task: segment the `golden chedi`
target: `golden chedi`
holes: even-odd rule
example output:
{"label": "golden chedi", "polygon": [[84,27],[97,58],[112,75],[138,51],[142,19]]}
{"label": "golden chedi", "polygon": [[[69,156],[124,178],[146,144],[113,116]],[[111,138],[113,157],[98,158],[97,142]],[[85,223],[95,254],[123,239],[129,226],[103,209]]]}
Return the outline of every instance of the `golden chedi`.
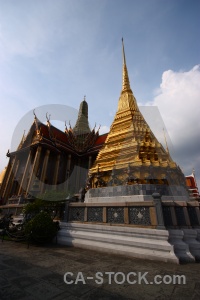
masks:
{"label": "golden chedi", "polygon": [[132,91],[130,85],[124,50],[123,40],[122,39],[123,62],[122,89],[118,104],[118,108],[105,142],[102,148],[99,152],[95,162],[89,172],[88,188],[92,188],[132,184],[161,184],[170,185],[168,184],[182,185],[184,181],[184,176],[180,169],[172,159],[169,154],[159,142],[151,130],[140,111]]}

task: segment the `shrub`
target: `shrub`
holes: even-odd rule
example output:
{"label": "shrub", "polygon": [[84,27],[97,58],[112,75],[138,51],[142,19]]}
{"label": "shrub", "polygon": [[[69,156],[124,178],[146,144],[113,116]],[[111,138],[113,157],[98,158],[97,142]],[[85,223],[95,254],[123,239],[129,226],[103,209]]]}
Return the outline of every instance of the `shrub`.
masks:
{"label": "shrub", "polygon": [[38,199],[33,202],[34,203],[29,203],[25,205],[23,209],[23,213],[27,219],[29,219],[33,217],[38,214],[41,210],[43,206],[43,201],[42,201]]}
{"label": "shrub", "polygon": [[52,240],[55,236],[58,230],[58,224],[52,221],[51,217],[47,212],[41,211],[43,212],[40,212],[31,219],[25,226],[25,233],[30,236],[31,240],[35,241],[36,242],[43,243],[52,241]]}

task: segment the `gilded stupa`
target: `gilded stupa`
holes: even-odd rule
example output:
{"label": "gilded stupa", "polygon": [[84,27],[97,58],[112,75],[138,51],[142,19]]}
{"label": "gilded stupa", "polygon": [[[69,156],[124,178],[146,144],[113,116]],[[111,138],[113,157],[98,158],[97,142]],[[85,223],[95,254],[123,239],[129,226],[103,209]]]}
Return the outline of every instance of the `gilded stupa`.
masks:
{"label": "gilded stupa", "polygon": [[121,94],[118,103],[118,108],[103,147],[99,152],[95,162],[89,172],[88,188],[96,188],[112,186],[140,184],[145,185],[170,185],[185,186],[184,176],[180,168],[171,158],[169,153],[156,138],[143,116],[138,107],[137,102],[131,89],[129,79],[125,55],[123,40],[122,41],[123,64],[122,85]]}

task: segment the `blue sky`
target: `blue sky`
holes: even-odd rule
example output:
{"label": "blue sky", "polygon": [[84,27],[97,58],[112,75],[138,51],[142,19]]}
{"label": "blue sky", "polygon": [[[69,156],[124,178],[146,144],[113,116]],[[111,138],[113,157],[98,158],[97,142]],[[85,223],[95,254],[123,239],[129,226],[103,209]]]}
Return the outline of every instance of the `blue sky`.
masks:
{"label": "blue sky", "polygon": [[[89,107],[89,119],[91,127],[96,123],[102,125],[102,132],[108,130],[113,120],[121,90],[122,69],[121,38],[124,37],[126,58],[132,90],[139,104],[144,106],[151,105],[157,105],[166,127],[170,141],[174,148],[173,157],[181,167],[185,174],[191,174],[193,166],[196,171],[196,176],[200,181],[200,124],[199,120],[200,110],[200,17],[200,1],[196,0],[85,0],[17,0],[4,1],[0,0],[0,97],[1,101],[0,118],[1,133],[0,138],[0,169],[4,168],[8,161],[5,157],[7,149],[11,147],[12,134],[23,116],[34,109],[42,105],[59,104],[78,109],[85,94]],[[48,111],[53,119],[54,111]],[[67,115],[66,120],[71,118]]]}

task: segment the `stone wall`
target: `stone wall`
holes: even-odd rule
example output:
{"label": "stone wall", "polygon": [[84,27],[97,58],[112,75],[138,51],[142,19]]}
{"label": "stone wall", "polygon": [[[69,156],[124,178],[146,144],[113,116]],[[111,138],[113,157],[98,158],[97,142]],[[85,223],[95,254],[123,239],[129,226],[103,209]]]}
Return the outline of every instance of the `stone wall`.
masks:
{"label": "stone wall", "polygon": [[104,202],[111,202],[116,201],[114,202],[141,201],[149,201],[153,200],[152,194],[156,192],[160,194],[163,200],[182,201],[189,201],[189,195],[187,191],[184,186],[171,185],[155,184],[135,184],[131,185],[125,185],[105,187],[97,188],[93,188],[88,190],[85,196],[85,203]]}

